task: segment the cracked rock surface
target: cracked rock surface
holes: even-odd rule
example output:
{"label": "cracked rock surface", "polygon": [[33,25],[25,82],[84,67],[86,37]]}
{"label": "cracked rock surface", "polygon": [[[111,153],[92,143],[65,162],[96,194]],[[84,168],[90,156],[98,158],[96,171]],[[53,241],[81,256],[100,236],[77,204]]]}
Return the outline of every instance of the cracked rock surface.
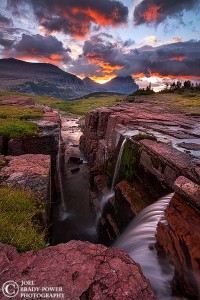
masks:
{"label": "cracked rock surface", "polygon": [[[20,285],[21,281],[32,280],[36,287],[60,287],[65,295],[63,299],[68,300],[72,300],[79,299],[83,300],[88,299],[114,299],[118,300],[131,299],[156,299],[151,288],[149,281],[143,275],[140,266],[131,259],[124,251],[113,248],[107,248],[102,245],[95,245],[88,242],[74,241],[68,243],[46,248],[37,252],[31,251],[26,253],[20,254],[11,246],[0,244],[0,271],[1,275],[0,280],[0,285],[9,280],[14,280]],[[21,299],[19,294],[14,298],[17,300]],[[0,299],[6,299],[1,293]]]}

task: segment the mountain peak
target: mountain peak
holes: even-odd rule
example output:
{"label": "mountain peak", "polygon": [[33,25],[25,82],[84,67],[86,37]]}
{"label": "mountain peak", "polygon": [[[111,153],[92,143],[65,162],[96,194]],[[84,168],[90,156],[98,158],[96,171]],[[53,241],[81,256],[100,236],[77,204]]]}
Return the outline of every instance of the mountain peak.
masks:
{"label": "mountain peak", "polygon": [[93,80],[88,77],[85,77],[83,80],[83,82],[88,83],[95,82]]}

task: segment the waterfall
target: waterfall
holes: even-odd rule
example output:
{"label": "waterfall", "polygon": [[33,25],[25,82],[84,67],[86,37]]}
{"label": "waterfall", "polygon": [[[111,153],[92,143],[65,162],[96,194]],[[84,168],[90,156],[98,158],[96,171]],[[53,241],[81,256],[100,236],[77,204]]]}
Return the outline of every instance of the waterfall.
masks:
{"label": "waterfall", "polygon": [[[120,149],[116,164],[114,172],[114,174],[110,191],[107,194],[103,195],[103,196],[100,202],[99,213],[97,214],[96,221],[96,226],[98,226],[100,218],[101,218],[103,211],[104,208],[107,203],[108,203],[109,199],[110,199],[114,196],[115,192],[114,193],[114,188],[118,175],[121,163],[121,160],[124,148],[126,142],[126,138],[125,138],[122,143]],[[106,154],[108,158],[108,151],[106,146],[105,155],[106,158]]]}
{"label": "waterfall", "polygon": [[122,143],[119,153],[116,164],[113,178],[112,182],[111,191],[113,191],[119,171],[121,163],[121,160],[124,148],[126,142],[126,138],[125,138]]}
{"label": "waterfall", "polygon": [[63,210],[65,207],[64,197],[63,188],[62,178],[61,171],[61,163],[60,158],[62,153],[61,142],[61,135],[59,135],[59,145],[57,157],[57,173],[59,185],[60,190],[61,202],[63,206]]}
{"label": "waterfall", "polygon": [[156,241],[155,236],[157,225],[159,221],[164,221],[164,212],[167,206],[171,199],[173,194],[171,194],[162,198],[155,203],[147,207],[139,213],[129,225],[113,246],[124,250],[130,257],[141,265],[142,270],[144,274],[150,281],[156,295],[158,299],[166,300],[173,299],[170,295],[170,282],[173,276],[174,271],[172,266],[168,262],[164,262],[158,261],[157,255],[156,251],[154,247]]}

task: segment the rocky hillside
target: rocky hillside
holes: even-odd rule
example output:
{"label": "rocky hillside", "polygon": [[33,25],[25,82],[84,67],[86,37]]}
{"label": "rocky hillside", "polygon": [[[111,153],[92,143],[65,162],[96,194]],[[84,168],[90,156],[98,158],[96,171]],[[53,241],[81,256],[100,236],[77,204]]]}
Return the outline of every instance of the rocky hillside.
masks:
{"label": "rocky hillside", "polygon": [[0,59],[0,88],[10,91],[22,92],[40,95],[45,95],[67,99],[77,98],[94,92],[115,92],[124,94],[128,94],[138,89],[138,88],[131,76],[127,77],[118,77],[103,85],[95,82],[88,78],[82,80],[76,76],[66,72],[51,64],[43,63],[30,63],[10,58],[9,59]]}

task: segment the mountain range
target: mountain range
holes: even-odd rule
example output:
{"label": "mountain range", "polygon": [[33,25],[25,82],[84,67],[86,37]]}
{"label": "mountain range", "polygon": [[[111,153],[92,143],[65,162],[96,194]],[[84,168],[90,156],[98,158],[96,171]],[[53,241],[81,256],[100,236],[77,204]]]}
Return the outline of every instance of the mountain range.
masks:
{"label": "mountain range", "polygon": [[131,76],[123,77],[116,77],[104,84],[100,84],[87,77],[82,80],[75,75],[65,72],[53,64],[43,63],[32,63],[19,60],[12,58],[0,59],[0,89],[10,91],[20,92],[39,95],[44,95],[62,98],[67,100],[81,97],[94,92],[111,92],[123,94],[130,94],[139,88]]}

